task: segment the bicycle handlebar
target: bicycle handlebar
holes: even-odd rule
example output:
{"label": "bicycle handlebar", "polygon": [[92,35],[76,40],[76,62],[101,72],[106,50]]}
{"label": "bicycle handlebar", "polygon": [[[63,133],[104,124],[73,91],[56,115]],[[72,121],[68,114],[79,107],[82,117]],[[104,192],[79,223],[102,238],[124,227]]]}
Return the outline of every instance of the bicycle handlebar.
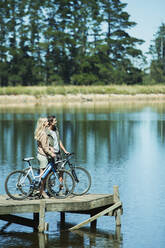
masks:
{"label": "bicycle handlebar", "polygon": [[73,152],[72,153],[66,154],[65,155],[66,159],[69,160],[72,156],[72,155],[76,154]]}
{"label": "bicycle handlebar", "polygon": [[72,153],[69,153],[65,155],[68,156],[68,157],[75,154],[73,151]]}
{"label": "bicycle handlebar", "polygon": [[67,161],[71,159],[71,156],[75,154],[73,151],[72,153],[66,154],[65,155],[66,158],[60,160],[54,161],[53,159],[54,164],[57,164],[62,162]]}

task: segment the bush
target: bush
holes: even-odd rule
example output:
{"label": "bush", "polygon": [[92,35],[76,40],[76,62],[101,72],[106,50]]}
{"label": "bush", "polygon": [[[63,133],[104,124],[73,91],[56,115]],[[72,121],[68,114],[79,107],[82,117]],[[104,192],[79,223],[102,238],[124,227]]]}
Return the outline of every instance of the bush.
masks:
{"label": "bush", "polygon": [[83,73],[81,74],[76,74],[71,77],[71,84],[76,85],[90,85],[95,84],[99,81],[98,80],[97,76],[91,73]]}

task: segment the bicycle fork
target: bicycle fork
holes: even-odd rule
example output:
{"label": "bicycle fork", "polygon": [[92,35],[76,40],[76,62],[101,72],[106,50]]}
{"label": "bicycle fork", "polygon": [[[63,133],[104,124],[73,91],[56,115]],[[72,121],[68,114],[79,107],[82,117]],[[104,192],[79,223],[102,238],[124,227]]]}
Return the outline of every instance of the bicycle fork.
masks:
{"label": "bicycle fork", "polygon": [[79,180],[77,176],[73,165],[68,161],[69,167],[71,168],[71,172],[76,183],[79,183]]}
{"label": "bicycle fork", "polygon": [[75,181],[78,183],[79,181],[75,171],[76,170],[72,168],[71,171]]}

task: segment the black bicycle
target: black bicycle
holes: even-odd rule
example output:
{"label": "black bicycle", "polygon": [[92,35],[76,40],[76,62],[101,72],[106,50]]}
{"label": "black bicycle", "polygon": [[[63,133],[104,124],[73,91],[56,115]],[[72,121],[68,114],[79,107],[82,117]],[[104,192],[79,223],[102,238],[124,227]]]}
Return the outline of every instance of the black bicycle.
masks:
{"label": "black bicycle", "polygon": [[75,165],[70,161],[74,154],[75,153],[70,153],[67,155],[65,155],[65,158],[61,160],[59,160],[55,163],[58,163],[58,167],[64,169],[64,168],[68,170],[72,175],[74,179],[75,183],[75,185],[74,190],[72,194],[77,195],[81,195],[86,194],[89,190],[91,186],[91,176],[89,172],[84,168],[80,166]]}
{"label": "black bicycle", "polygon": [[7,195],[11,198],[15,200],[22,200],[30,196],[33,196],[34,191],[40,191],[41,181],[45,179],[46,177],[46,188],[49,194],[53,197],[62,199],[67,197],[72,194],[75,186],[75,181],[72,175],[69,171],[66,170],[61,168],[57,168],[56,164],[53,160],[49,162],[47,166],[43,172],[39,175],[35,175],[36,169],[33,169],[31,163],[29,162],[35,158],[31,157],[29,158],[25,158],[22,160],[28,163],[28,168],[27,168],[23,170],[17,170],[10,173],[7,177],[5,181],[5,188]]}

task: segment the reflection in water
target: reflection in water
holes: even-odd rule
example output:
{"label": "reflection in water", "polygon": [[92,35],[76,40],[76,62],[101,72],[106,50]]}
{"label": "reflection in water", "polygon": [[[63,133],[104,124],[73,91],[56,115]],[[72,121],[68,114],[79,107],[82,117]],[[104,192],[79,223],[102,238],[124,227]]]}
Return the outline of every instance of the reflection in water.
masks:
{"label": "reflection in water", "polygon": [[[131,121],[127,120],[122,120],[118,121],[112,119],[111,115],[97,115],[97,119],[94,114],[87,115],[85,116],[80,114],[76,119],[71,116],[69,121],[68,119],[68,113],[61,115],[57,116],[60,126],[61,135],[63,142],[66,146],[70,150],[74,151],[78,159],[86,162],[87,160],[88,151],[94,152],[95,161],[98,161],[99,158],[104,155],[109,160],[118,160],[122,156],[127,156],[130,145],[133,145],[133,132],[136,124]],[[20,116],[15,114],[14,116],[7,117],[11,120],[4,119],[0,121],[0,134],[1,138],[0,143],[0,160],[3,162],[7,162],[13,165],[13,169],[21,168],[22,164],[20,161],[23,157],[28,156],[35,156],[36,152],[36,145],[33,137],[36,123],[38,116],[33,116],[30,120]]]}
{"label": "reflection in water", "polygon": [[6,160],[10,163],[15,165],[21,162],[19,160],[22,155],[22,159],[26,154],[30,154],[34,155],[34,143],[32,135],[33,135],[34,126],[34,122],[32,121],[16,120],[12,120],[10,121],[2,121],[0,127],[1,142],[2,142],[1,150],[2,162],[3,160],[7,161]]}
{"label": "reflection in water", "polygon": [[[56,248],[69,247],[74,247],[78,248],[79,247],[84,248],[88,247],[90,248],[94,247],[113,248],[122,248],[122,236],[120,233],[120,228],[114,232],[109,231],[109,232],[98,230],[94,232],[88,229],[83,228],[83,229],[72,232],[69,232],[65,230],[60,230],[58,234],[59,235],[53,234],[33,233],[33,239],[31,233],[19,232],[10,232],[10,237],[6,243],[0,241],[0,243],[1,247],[6,248],[11,248],[9,247],[16,248],[20,247],[41,248],[47,248],[47,247],[51,248],[58,247]],[[1,239],[5,240],[9,237],[8,233],[2,232],[0,232],[1,236]]]}
{"label": "reflection in water", "polygon": [[117,227],[115,233],[111,232],[105,232],[97,230],[98,231],[92,232],[93,231],[86,229],[88,230],[77,230],[73,232],[80,236],[85,237],[87,238],[89,245],[89,247],[99,247],[116,248],[121,248],[123,247],[122,242],[122,236],[120,232],[120,227]]}
{"label": "reflection in water", "polygon": [[[20,247],[20,248],[24,247],[37,248],[46,248],[48,243],[48,234],[38,233],[33,233],[33,236],[31,233],[21,232],[10,232],[10,237],[9,234],[4,232],[0,231],[1,238],[0,243],[0,247],[4,248],[8,248],[13,247],[11,248],[16,248]],[[1,242],[1,240],[5,240],[7,242]]]}
{"label": "reflection in water", "polygon": [[[49,113],[56,113],[63,142],[68,151],[75,151],[76,161],[81,161],[81,165],[87,168],[90,172],[92,176],[92,186],[89,193],[112,193],[113,189],[113,185],[119,185],[120,197],[123,203],[124,213],[122,217],[122,235],[108,230],[114,230],[115,224],[113,219],[110,216],[106,222],[103,216],[98,222],[98,229],[94,231],[88,228],[84,228],[78,231],[71,233],[56,225],[58,219],[53,217],[53,213],[47,213],[48,222],[53,224],[46,239],[42,234],[39,238],[32,230],[14,225],[8,226],[0,221],[0,228],[6,232],[1,234],[0,239],[0,248],[8,240],[9,247],[20,247],[20,243],[24,241],[25,247],[39,247],[43,244],[47,247],[123,247],[145,248],[164,247],[165,240],[164,236],[165,220],[164,210],[165,202],[164,194],[165,190],[165,168],[164,164],[165,158],[165,104],[161,105],[141,105],[137,108],[133,108],[127,105],[123,105],[116,107],[109,107],[97,109],[93,108],[68,108],[50,109],[44,108],[43,111],[33,110],[26,113],[13,111],[9,112],[1,111],[0,118],[0,165],[1,175],[0,186],[1,194],[5,193],[4,188],[4,182],[5,178],[10,171],[16,169],[21,169],[25,166],[21,159],[26,156],[35,156],[36,152],[36,145],[33,138],[34,129],[38,118]],[[67,221],[71,226],[75,218],[73,214],[67,215]],[[75,223],[81,223],[83,216],[78,216]],[[27,229],[31,234],[25,232]]]}

